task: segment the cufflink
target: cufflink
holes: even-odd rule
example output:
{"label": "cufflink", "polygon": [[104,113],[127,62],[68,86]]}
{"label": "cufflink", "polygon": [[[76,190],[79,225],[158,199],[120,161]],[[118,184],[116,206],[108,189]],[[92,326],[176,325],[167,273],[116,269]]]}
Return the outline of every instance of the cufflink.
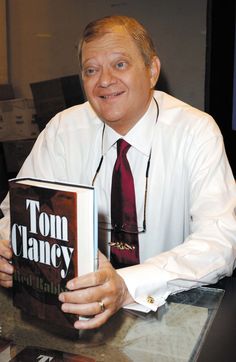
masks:
{"label": "cufflink", "polygon": [[151,296],[147,296],[147,297],[146,301],[147,299],[147,303],[154,304],[154,300],[155,301],[153,297]]}

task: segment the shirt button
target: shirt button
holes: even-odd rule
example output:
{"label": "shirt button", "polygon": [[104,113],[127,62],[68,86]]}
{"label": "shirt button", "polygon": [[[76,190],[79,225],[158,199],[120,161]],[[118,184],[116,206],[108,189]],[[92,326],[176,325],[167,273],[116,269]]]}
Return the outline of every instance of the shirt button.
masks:
{"label": "shirt button", "polygon": [[147,296],[147,303],[154,304],[154,298],[151,296]]}

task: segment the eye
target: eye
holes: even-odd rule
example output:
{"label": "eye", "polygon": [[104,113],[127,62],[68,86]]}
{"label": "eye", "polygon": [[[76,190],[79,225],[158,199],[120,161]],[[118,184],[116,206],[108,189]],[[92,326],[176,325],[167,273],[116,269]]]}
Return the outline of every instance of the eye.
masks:
{"label": "eye", "polygon": [[92,76],[96,73],[96,69],[93,67],[90,67],[83,69],[83,75],[86,76]]}
{"label": "eye", "polygon": [[120,62],[116,63],[116,68],[119,69],[125,69],[127,67],[127,63],[124,61],[118,61]]}

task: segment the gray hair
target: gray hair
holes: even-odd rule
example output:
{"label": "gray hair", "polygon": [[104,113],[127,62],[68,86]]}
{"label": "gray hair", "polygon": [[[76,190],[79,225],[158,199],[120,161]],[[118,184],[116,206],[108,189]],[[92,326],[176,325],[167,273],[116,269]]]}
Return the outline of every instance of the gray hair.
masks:
{"label": "gray hair", "polygon": [[141,23],[140,23],[135,19],[131,17],[125,16],[115,15],[113,16],[107,16],[93,21],[88,24],[85,28],[83,32],[82,37],[79,44],[78,50],[78,54],[80,69],[82,69],[82,48],[84,43],[88,42],[101,37],[106,34],[112,32],[112,28],[117,25],[123,26],[125,28],[136,44],[143,58],[144,62],[146,66],[151,66],[152,58],[156,55],[156,51],[152,40],[148,32]]}

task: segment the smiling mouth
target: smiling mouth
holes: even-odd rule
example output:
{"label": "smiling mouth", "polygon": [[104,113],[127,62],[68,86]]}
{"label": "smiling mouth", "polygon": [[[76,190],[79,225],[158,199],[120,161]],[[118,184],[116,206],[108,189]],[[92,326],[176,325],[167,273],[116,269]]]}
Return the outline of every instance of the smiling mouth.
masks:
{"label": "smiling mouth", "polygon": [[118,92],[107,95],[104,95],[100,96],[100,98],[105,99],[109,99],[119,96],[124,93],[123,90],[122,92]]}

